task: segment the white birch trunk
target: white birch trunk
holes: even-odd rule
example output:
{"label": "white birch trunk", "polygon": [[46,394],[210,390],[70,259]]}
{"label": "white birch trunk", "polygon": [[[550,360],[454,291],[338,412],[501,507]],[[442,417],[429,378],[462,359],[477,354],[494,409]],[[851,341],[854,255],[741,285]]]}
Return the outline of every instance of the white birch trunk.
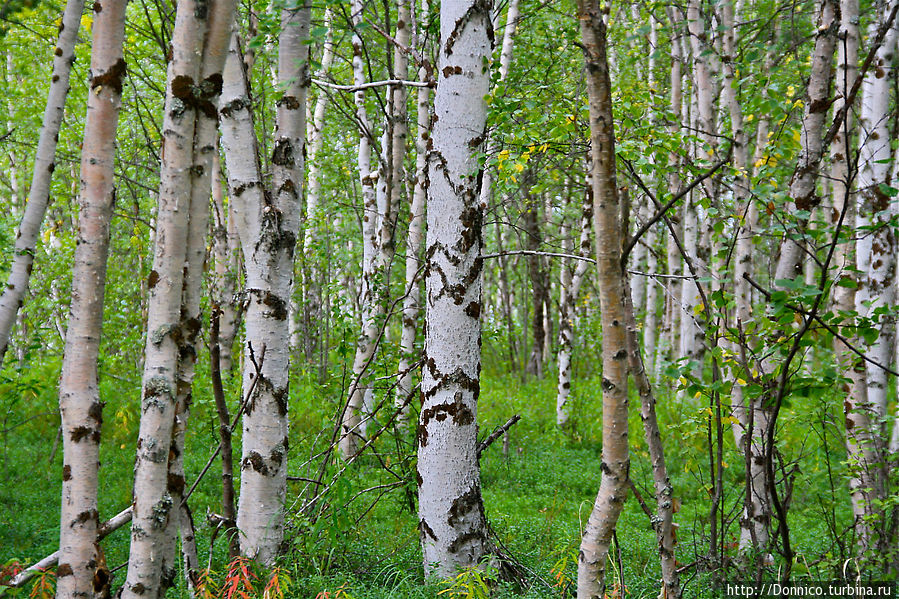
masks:
{"label": "white birch trunk", "polygon": [[219,319],[219,329],[220,364],[223,377],[231,372],[233,344],[238,328],[238,311],[235,296],[240,269],[240,253],[239,240],[230,201],[225,205],[220,160],[217,150],[213,154],[213,168],[211,185],[213,204],[213,212],[212,251],[214,264],[212,286],[212,300],[221,312]]}
{"label": "white birch trunk", "polygon": [[102,413],[98,381],[98,365],[111,219],[115,196],[113,179],[116,135],[125,65],[122,52],[124,32],[126,0],[105,0],[94,4],[94,13],[90,87],[82,150],[80,208],[73,272],[73,286],[60,385],[60,409],[63,433],[63,474],[60,531],[59,566],[57,570],[57,596],[94,598],[109,592],[110,574],[99,554],[98,537],[99,519],[97,494]]}
{"label": "white birch trunk", "polygon": [[[378,320],[383,303],[379,301],[377,285],[379,249],[378,206],[375,185],[379,175],[371,167],[371,126],[365,104],[365,90],[355,91],[356,121],[360,132],[357,161],[363,200],[362,235],[363,251],[359,299],[362,328],[357,344],[353,364],[353,380],[349,389],[347,405],[343,415],[340,449],[342,455],[347,458],[356,454],[359,440],[365,438],[368,419],[359,417],[364,408],[367,389],[364,379],[364,374],[377,348]],[[352,17],[354,32],[352,39],[354,84],[358,86],[366,82],[364,66],[362,41],[356,29],[362,22],[364,5],[360,0],[354,0]]]}
{"label": "white birch trunk", "polygon": [[492,43],[491,2],[461,0],[440,6],[441,42],[432,151],[428,153],[427,268],[426,291],[427,321],[425,345],[426,360],[422,377],[422,405],[418,433],[419,527],[426,575],[449,578],[461,567],[477,566],[489,549],[480,482],[476,442],[476,419],[480,369],[481,257],[483,208],[479,202],[477,153],[484,142],[487,108],[484,99],[489,87],[489,74],[483,66],[490,56]]}
{"label": "white birch trunk", "polygon": [[603,598],[605,589],[605,569],[613,534],[626,497],[629,466],[628,445],[628,362],[625,296],[628,283],[621,262],[621,237],[623,232],[615,170],[615,147],[609,67],[606,50],[606,30],[598,1],[578,0],[578,15],[584,48],[591,129],[592,175],[597,253],[597,266],[603,335],[602,346],[602,393],[603,411],[602,476],[600,487],[582,537],[578,562],[577,595],[579,599]]}
{"label": "white birch trunk", "polygon": [[[899,31],[894,24],[886,35],[862,84],[859,126],[859,164],[856,227],[859,232],[856,251],[857,268],[862,272],[856,294],[856,310],[861,318],[870,317],[880,336],[864,351],[868,357],[881,364],[891,364],[896,324],[891,318],[875,315],[875,310],[894,305],[896,296],[895,283],[897,240],[891,224],[890,198],[880,187],[890,185],[890,161],[892,153],[890,143],[892,67]],[[887,373],[883,369],[867,364],[868,401],[879,419],[885,417],[887,412]],[[881,2],[879,18],[872,21],[869,31],[869,38],[873,38],[882,21],[886,19],[895,3]]]}
{"label": "white birch trunk", "polygon": [[[786,209],[791,214],[797,211],[811,211],[820,201],[816,189],[819,168],[823,153],[823,139],[822,130],[830,104],[830,91],[832,76],[832,65],[836,43],[836,29],[833,24],[838,8],[833,0],[823,0],[816,28],[816,38],[811,60],[811,71],[804,106],[800,141],[801,147],[797,162],[797,166],[790,183],[790,202]],[[781,242],[780,253],[775,272],[774,280],[793,280],[800,274],[798,270],[803,252],[803,246],[786,236]],[[800,234],[805,230],[807,218],[798,218],[795,227]]]}
{"label": "white birch trunk", "polygon": [[33,166],[32,179],[27,202],[16,237],[15,250],[9,276],[0,299],[0,365],[8,346],[11,331],[28,290],[28,284],[33,265],[37,241],[49,201],[51,178],[56,165],[55,158],[59,132],[69,88],[71,67],[75,60],[74,50],[84,4],[84,0],[68,0],[59,30],[59,35],[54,53],[52,77]]}
{"label": "white birch trunk", "polygon": [[[589,267],[588,260],[578,260],[574,266],[573,272],[563,263],[561,267],[560,305],[558,368],[559,374],[556,403],[556,424],[563,429],[568,425],[571,409],[569,404],[572,376],[572,351],[576,318],[576,304],[583,279]],[[592,227],[593,209],[593,201],[592,186],[588,185],[583,201],[579,229],[578,255],[586,259],[591,253],[590,231]],[[563,235],[564,240],[568,235]]]}
{"label": "white birch trunk", "polygon": [[[325,120],[325,111],[329,95],[322,89],[316,98],[311,120],[308,124],[308,187],[306,197],[306,228],[304,232],[304,247],[309,248],[314,244],[317,230],[321,223],[320,207],[322,182],[321,177],[321,168],[318,157],[322,149],[324,140],[323,135]],[[331,10],[327,9],[325,13],[325,26],[327,31],[324,43],[320,69],[317,74],[318,79],[324,79],[330,70],[333,62],[335,53],[333,39],[333,18]]]}
{"label": "white birch trunk", "polygon": [[177,12],[173,36],[172,57],[169,68],[163,131],[163,156],[158,203],[154,265],[148,282],[149,294],[148,326],[143,379],[143,395],[135,475],[132,529],[128,571],[122,595],[126,599],[161,597],[175,579],[175,556],[171,554],[166,532],[170,518],[178,519],[179,507],[175,505],[168,484],[168,459],[172,440],[177,396],[179,347],[184,264],[186,260],[192,179],[193,151],[196,117],[191,89],[200,78],[203,39],[208,27],[206,16],[191,0],[186,0]]}
{"label": "white birch trunk", "polygon": [[[287,328],[288,306],[293,275],[293,258],[300,219],[299,191],[302,182],[294,179],[297,160],[301,160],[302,140],[299,148],[292,146],[295,139],[303,139],[305,68],[303,44],[308,34],[308,9],[302,9],[286,15],[279,52],[284,62],[279,65],[279,76],[287,85],[278,110],[293,112],[278,117],[279,135],[272,160],[278,167],[293,166],[294,172],[284,169],[276,172],[274,193],[268,195],[263,184],[245,73],[237,36],[233,35],[224,73],[224,84],[221,101],[222,145],[224,149],[232,200],[243,247],[248,301],[246,316],[246,354],[256,359],[244,359],[243,390],[252,392],[243,420],[240,499],[237,518],[242,554],[270,566],[279,553],[283,537],[288,443],[287,403],[288,399],[289,337]],[[262,362],[257,376],[256,365]]]}
{"label": "white birch trunk", "polygon": [[[412,389],[412,374],[409,369],[416,356],[415,345],[417,325],[421,305],[420,279],[422,262],[421,251],[427,191],[426,186],[428,144],[431,138],[430,89],[423,86],[417,89],[416,167],[408,232],[405,268],[406,293],[403,304],[403,326],[401,336],[399,371],[400,375],[397,386],[396,404],[398,408],[406,406],[403,412],[403,418],[408,410],[406,401]],[[429,78],[429,64],[421,64],[418,73],[418,80],[424,84]],[[427,23],[430,2],[424,0],[420,17],[422,24]],[[416,32],[416,48],[424,53],[419,37]]]}

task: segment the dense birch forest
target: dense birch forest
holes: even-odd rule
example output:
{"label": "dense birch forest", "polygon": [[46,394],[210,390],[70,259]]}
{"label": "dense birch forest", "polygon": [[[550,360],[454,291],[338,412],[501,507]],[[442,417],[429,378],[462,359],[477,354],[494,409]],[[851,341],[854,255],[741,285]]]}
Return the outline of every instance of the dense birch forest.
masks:
{"label": "dense birch forest", "polygon": [[0,9],[0,416],[0,597],[241,599],[419,597],[729,598],[741,584],[880,583],[889,597],[899,576],[899,354],[897,280],[899,212],[899,0],[316,0],[8,0]]}

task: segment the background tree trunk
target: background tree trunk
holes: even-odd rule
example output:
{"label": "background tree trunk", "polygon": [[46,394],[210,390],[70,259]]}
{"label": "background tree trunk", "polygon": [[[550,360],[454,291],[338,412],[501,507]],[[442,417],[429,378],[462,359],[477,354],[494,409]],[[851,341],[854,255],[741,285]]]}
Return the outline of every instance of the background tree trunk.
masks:
{"label": "background tree trunk", "polygon": [[68,0],[59,29],[59,35],[54,54],[52,76],[33,167],[32,179],[26,206],[16,237],[15,250],[9,276],[0,296],[0,365],[7,349],[12,329],[28,289],[28,284],[33,265],[37,241],[48,204],[52,174],[56,166],[56,149],[67,96],[69,91],[71,68],[75,60],[74,50],[84,5],[84,0]]}

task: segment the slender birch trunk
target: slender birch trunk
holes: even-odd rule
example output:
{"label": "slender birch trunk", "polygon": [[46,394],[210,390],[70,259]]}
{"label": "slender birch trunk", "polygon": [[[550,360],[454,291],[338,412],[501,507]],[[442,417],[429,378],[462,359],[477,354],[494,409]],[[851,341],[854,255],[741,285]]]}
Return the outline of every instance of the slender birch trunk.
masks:
{"label": "slender birch trunk", "polygon": [[542,257],[537,253],[540,247],[542,236],[539,225],[539,203],[532,195],[530,189],[535,182],[533,171],[527,170],[522,178],[521,186],[523,201],[523,232],[526,238],[526,248],[530,253],[527,257],[527,269],[532,295],[531,327],[533,338],[533,345],[525,371],[539,379],[543,376],[544,350],[544,345],[546,333],[544,326],[544,309],[547,292],[546,277]]}
{"label": "slender birch trunk", "polygon": [[[513,295],[510,287],[508,262],[504,253],[504,234],[501,221],[498,217],[494,227],[499,263],[499,277],[498,284],[505,323],[508,333],[508,344],[510,367],[518,369],[518,360],[513,329]],[[514,38],[517,31],[520,12],[519,7],[520,0],[509,0],[506,12],[506,22],[503,33],[498,74],[500,83],[507,78],[513,57],[514,47]],[[480,198],[482,206],[493,206],[493,169],[487,168],[483,171]],[[494,156],[498,153],[500,145],[496,138],[491,138],[488,130],[486,143],[486,156]],[[494,16],[494,29],[497,29],[502,10],[498,10]],[[505,205],[505,198],[500,204]]]}
{"label": "slender birch trunk", "polygon": [[[317,230],[321,224],[320,203],[322,182],[321,177],[321,167],[318,157],[322,149],[324,140],[323,133],[328,94],[321,90],[316,99],[307,131],[308,143],[308,187],[306,197],[306,227],[304,231],[304,247],[309,248],[314,244]],[[320,70],[316,73],[319,79],[325,78],[330,70],[334,59],[335,52],[333,40],[333,16],[331,10],[326,9],[324,25],[328,30],[324,41]]]}
{"label": "slender birch trunk", "polygon": [[[279,38],[278,65],[278,84],[285,87],[284,95],[277,101],[276,130],[272,158],[274,193],[287,197],[292,196],[297,204],[302,202],[304,181],[306,126],[306,108],[311,75],[308,68],[309,46],[305,43],[308,39],[311,20],[311,10],[305,3],[297,7],[281,9],[281,32]],[[289,303],[289,344],[292,351],[302,347],[305,359],[311,362],[314,354],[313,344],[316,336],[312,333],[319,314],[318,292],[313,290],[317,285],[314,274],[304,260],[300,266],[301,278],[299,284],[301,299],[294,299],[292,276]],[[306,257],[306,245],[301,248],[301,258]],[[300,222],[298,230],[307,224]],[[302,208],[299,215],[302,221]]]}
{"label": "slender birch trunk", "polygon": [[[369,390],[364,380],[365,371],[377,348],[378,321],[382,314],[383,304],[379,296],[378,270],[379,262],[379,231],[378,222],[379,210],[375,185],[379,174],[371,169],[371,139],[372,129],[365,103],[365,91],[361,89],[355,92],[356,119],[360,134],[358,149],[358,166],[363,202],[362,235],[363,250],[359,300],[362,328],[357,343],[353,364],[353,381],[349,388],[347,405],[342,418],[342,432],[339,445],[341,453],[345,458],[356,454],[359,440],[365,438],[368,416],[360,417],[365,405],[365,397]],[[364,6],[362,0],[354,0],[351,15],[354,31],[352,39],[354,84],[360,86],[366,81],[362,42],[357,28],[362,24]]]}
{"label": "slender birch trunk", "polygon": [[428,575],[449,578],[461,567],[477,566],[489,549],[477,458],[476,420],[480,365],[480,332],[482,260],[482,209],[479,203],[478,153],[484,141],[487,110],[484,98],[489,88],[489,74],[484,67],[492,48],[491,1],[463,0],[442,4],[440,13],[441,35],[432,150],[428,153],[427,268],[426,289],[427,321],[422,388],[423,401],[418,432],[419,525],[425,571]]}
{"label": "slender birch trunk", "polygon": [[212,250],[214,265],[213,269],[212,292],[213,304],[219,308],[219,335],[220,367],[225,376],[231,372],[233,364],[232,354],[234,341],[239,325],[239,312],[235,295],[240,269],[240,251],[239,240],[231,203],[225,204],[220,159],[217,150],[213,154],[213,168],[211,185],[213,204],[213,213]]}
{"label": "slender birch trunk", "polygon": [[[860,318],[871,318],[873,327],[878,331],[878,338],[865,349],[866,356],[882,364],[892,364],[895,324],[890,318],[876,315],[875,310],[895,304],[896,238],[890,223],[890,199],[881,188],[890,184],[890,160],[892,155],[889,138],[890,100],[893,78],[890,74],[899,32],[894,24],[887,33],[862,84],[859,124],[859,170],[855,222],[856,230],[860,232],[856,242],[856,266],[860,273],[855,296],[855,310]],[[865,376],[867,389],[865,398],[854,388],[853,399],[864,399],[849,409],[846,415],[847,437],[851,470],[854,474],[853,502],[861,556],[872,549],[875,542],[884,542],[884,515],[878,505],[886,493],[888,473],[885,463],[887,446],[886,426],[879,424],[887,415],[887,373],[882,369],[865,362],[856,362],[853,376]],[[879,18],[872,21],[869,32],[871,38],[893,8],[895,2],[880,2],[878,6]]]}
{"label": "slender birch trunk", "polygon": [[135,472],[132,535],[128,570],[123,592],[124,599],[161,597],[175,579],[175,557],[169,551],[166,531],[169,520],[178,517],[180,507],[174,504],[167,478],[177,400],[179,341],[181,337],[181,310],[192,182],[193,148],[196,118],[192,89],[200,77],[204,36],[208,28],[207,13],[199,9],[192,0],[185,0],[177,12],[172,40],[172,57],[169,68],[163,131],[163,156],[156,228],[154,267],[148,280],[149,296],[148,328],[143,379],[142,407]]}
{"label": "slender birch trunk", "polygon": [[597,246],[597,264],[603,338],[602,343],[603,411],[602,476],[600,487],[582,537],[578,565],[578,599],[590,599],[604,596],[606,562],[613,534],[626,497],[629,466],[628,445],[628,364],[625,297],[627,278],[621,263],[622,227],[615,170],[615,147],[610,78],[606,49],[606,29],[598,1],[578,0],[578,15],[585,56],[588,99],[591,126],[592,178]]}
{"label": "slender birch trunk", "polygon": [[59,34],[54,53],[51,81],[35,157],[27,204],[18,229],[10,273],[0,297],[0,365],[7,350],[11,332],[27,291],[40,229],[48,206],[52,174],[56,166],[55,159],[59,133],[69,88],[71,68],[75,60],[74,50],[85,0],[68,0],[59,29]]}
{"label": "slender birch trunk", "polygon": [[[666,285],[665,320],[663,327],[663,342],[656,360],[656,370],[654,374],[658,377],[663,352],[667,352],[669,359],[674,359],[677,352],[676,347],[679,337],[678,332],[680,328],[682,285],[678,278],[669,278]],[[670,105],[672,114],[680,115],[684,112],[683,91],[683,66],[685,59],[680,34],[672,35],[670,52],[671,58],[671,76]],[[680,275],[681,259],[677,245],[672,235],[668,234],[666,238],[666,258],[668,275]],[[668,186],[673,191],[679,190],[681,186],[678,169],[671,169],[668,178]],[[676,32],[680,26],[680,16],[674,7],[667,9],[671,29]],[[676,166],[681,159],[673,151],[669,156],[669,163]],[[672,135],[680,135],[680,125],[675,122],[670,125]]]}
{"label": "slender birch trunk", "polygon": [[[403,304],[403,326],[401,336],[401,353],[399,365],[400,377],[397,386],[396,406],[400,407],[407,405],[406,400],[412,388],[412,374],[409,368],[416,356],[415,345],[417,326],[421,305],[420,281],[422,261],[421,254],[422,244],[424,239],[423,228],[425,216],[428,144],[431,138],[430,89],[423,86],[417,89],[416,167],[408,232],[405,268],[406,292]],[[418,80],[422,83],[428,82],[431,77],[431,66],[426,61],[421,64],[418,73]],[[429,1],[424,0],[420,17],[422,23],[427,23],[429,11]],[[419,26],[415,24],[415,47],[423,53],[424,49],[418,34]]]}
{"label": "slender birch trunk", "polygon": [[98,383],[98,365],[112,209],[115,201],[114,178],[115,142],[125,64],[122,51],[127,0],[105,0],[94,5],[95,18],[92,29],[91,79],[82,149],[80,206],[73,272],[73,286],[60,385],[60,409],[63,433],[63,474],[60,531],[59,566],[57,570],[57,595],[60,599],[79,596],[87,598],[100,597],[109,592],[110,575],[99,551],[98,474],[102,411]]}
{"label": "slender birch trunk", "polygon": [[[726,0],[722,6],[724,73],[722,93],[731,120],[731,134],[734,140],[733,159],[737,172],[733,183],[735,204],[738,208],[740,217],[734,254],[734,281],[735,313],[738,329],[742,330],[752,319],[752,289],[745,275],[753,275],[753,241],[757,224],[758,214],[754,199],[750,195],[750,164],[748,141],[744,126],[744,116],[735,85],[736,77],[736,18],[733,0]],[[732,405],[736,422],[732,428],[738,448],[744,456],[749,454],[746,489],[747,497],[740,523],[740,551],[746,554],[753,552],[757,555],[766,555],[768,548],[768,529],[771,517],[771,505],[765,479],[763,460],[765,453],[763,437],[768,421],[768,412],[761,398],[749,399],[744,396],[742,383],[736,382],[733,387]],[[745,373],[737,377],[738,382],[748,377]],[[732,351],[737,352],[736,345],[732,344]],[[760,145],[768,140],[759,138]]]}
{"label": "slender birch trunk", "polygon": [[676,536],[676,526],[673,521],[674,511],[674,490],[667,471],[660,429],[655,409],[656,401],[641,352],[635,310],[626,297],[625,314],[627,321],[627,349],[629,370],[635,381],[641,401],[641,417],[644,427],[644,433],[651,462],[656,503],[656,515],[650,520],[656,533],[662,573],[662,590],[659,596],[665,599],[680,599],[682,593],[675,556]]}
{"label": "slender birch trunk", "polygon": [[[559,344],[558,359],[559,378],[557,390],[556,413],[556,424],[562,428],[567,427],[570,417],[570,408],[569,401],[572,377],[572,351],[574,336],[574,326],[576,318],[576,304],[582,282],[589,267],[589,263],[586,259],[577,261],[572,272],[564,263],[561,267]],[[592,186],[588,185],[583,199],[579,231],[578,256],[588,258],[592,251],[590,239],[593,215],[593,197]]]}

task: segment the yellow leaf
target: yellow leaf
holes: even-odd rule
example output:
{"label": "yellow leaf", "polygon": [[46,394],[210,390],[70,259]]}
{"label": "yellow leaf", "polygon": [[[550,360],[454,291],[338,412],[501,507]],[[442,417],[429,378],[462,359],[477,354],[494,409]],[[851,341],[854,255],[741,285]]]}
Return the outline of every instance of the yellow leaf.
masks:
{"label": "yellow leaf", "polygon": [[747,383],[744,379],[740,378],[739,377],[736,381],[738,385],[739,385],[742,387],[747,385]]}

